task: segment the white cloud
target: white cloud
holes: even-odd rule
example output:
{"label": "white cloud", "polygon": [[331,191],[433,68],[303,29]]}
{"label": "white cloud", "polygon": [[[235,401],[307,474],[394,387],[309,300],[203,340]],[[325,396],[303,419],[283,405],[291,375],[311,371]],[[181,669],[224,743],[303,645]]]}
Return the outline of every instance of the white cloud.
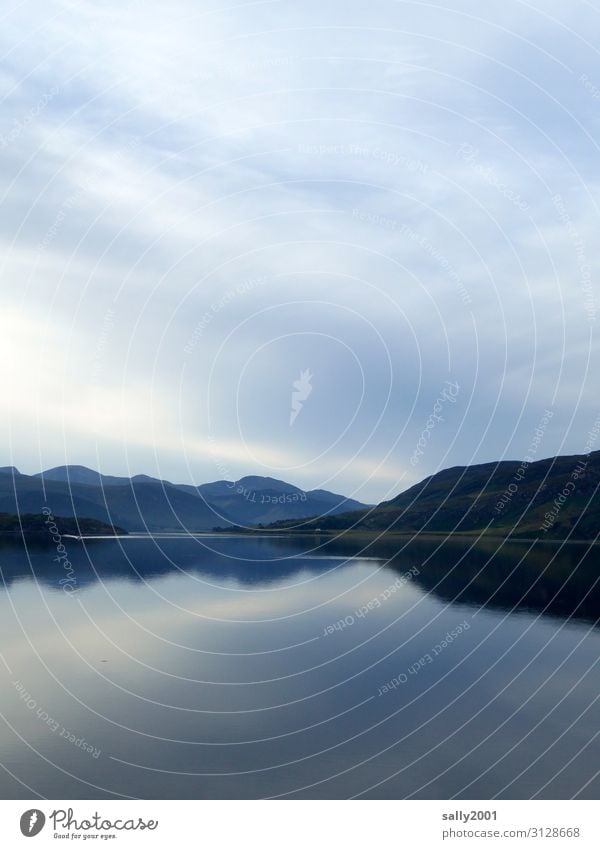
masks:
{"label": "white cloud", "polygon": [[[198,480],[216,477],[205,438],[214,434],[235,476],[291,468],[289,478],[308,488],[337,477],[348,491],[361,486],[373,474],[363,496],[376,501],[407,471],[410,453],[441,382],[451,374],[464,385],[462,415],[473,392],[472,412],[448,426],[419,468],[423,475],[445,465],[493,458],[528,447],[526,429],[512,430],[523,405],[536,410],[549,404],[562,369],[555,421],[569,422],[581,387],[583,398],[563,450],[580,450],[595,397],[585,380],[591,299],[599,297],[595,278],[587,295],[581,284],[581,253],[597,269],[597,101],[579,78],[595,79],[595,54],[587,36],[592,9],[557,1],[538,9],[511,1],[496,9],[461,0],[432,16],[430,7],[390,3],[368,8],[362,3],[250,3],[223,10],[194,4],[33,2],[8,8],[0,40],[3,52],[0,190],[3,200],[1,315],[17,372],[5,380],[2,405],[12,413],[14,462],[34,470],[39,461],[63,461],[65,436],[70,462],[103,463],[106,471],[119,471],[128,457],[169,479],[185,472],[188,459]],[[328,390],[291,441],[283,425],[290,380],[318,354]],[[356,382],[354,351],[368,390],[356,423],[331,447],[348,423],[346,406]],[[265,342],[275,346],[272,360],[248,378],[247,362]],[[240,282],[259,276],[268,282],[222,301]],[[234,414],[238,380],[249,393],[240,423]],[[315,331],[348,346],[347,356],[316,342]],[[558,218],[554,195],[564,196],[572,227]],[[186,342],[209,313],[192,355],[185,353]],[[382,341],[349,318],[349,309],[370,322]],[[51,394],[43,376],[50,360],[59,396]],[[394,392],[389,393],[386,347],[391,361]],[[297,302],[321,300],[334,307],[303,306]],[[189,455],[180,457],[179,434]],[[216,361],[215,383],[206,383]]]}

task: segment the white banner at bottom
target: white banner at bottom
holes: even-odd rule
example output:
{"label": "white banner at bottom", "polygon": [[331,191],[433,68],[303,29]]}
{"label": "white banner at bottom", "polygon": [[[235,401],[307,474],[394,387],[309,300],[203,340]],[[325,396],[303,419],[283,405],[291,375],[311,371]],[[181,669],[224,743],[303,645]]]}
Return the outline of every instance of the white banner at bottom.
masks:
{"label": "white banner at bottom", "polygon": [[345,849],[365,849],[377,841],[400,847],[507,847],[536,846],[549,848],[596,849],[600,846],[600,805],[594,801],[382,801],[203,801],[70,801],[0,801],[0,846],[4,849],[15,847],[77,844],[146,847],[207,846],[216,849],[239,849],[244,846],[258,846],[262,849],[304,849],[311,847],[341,846]]}

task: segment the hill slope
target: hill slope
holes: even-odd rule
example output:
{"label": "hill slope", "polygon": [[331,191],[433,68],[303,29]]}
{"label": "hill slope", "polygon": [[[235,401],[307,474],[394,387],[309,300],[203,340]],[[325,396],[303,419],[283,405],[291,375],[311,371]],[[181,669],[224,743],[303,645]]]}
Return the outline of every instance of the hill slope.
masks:
{"label": "hill slope", "polygon": [[[363,510],[303,523],[303,530],[329,530],[353,528],[357,530],[392,530],[402,532],[471,532],[487,530],[491,533],[520,536],[563,538],[571,533],[573,538],[590,539],[600,533],[600,450],[587,455],[563,456],[537,461],[528,465],[517,461],[505,461],[444,470],[429,477],[394,498],[370,510]],[[277,523],[274,527],[283,527],[284,523]]]}

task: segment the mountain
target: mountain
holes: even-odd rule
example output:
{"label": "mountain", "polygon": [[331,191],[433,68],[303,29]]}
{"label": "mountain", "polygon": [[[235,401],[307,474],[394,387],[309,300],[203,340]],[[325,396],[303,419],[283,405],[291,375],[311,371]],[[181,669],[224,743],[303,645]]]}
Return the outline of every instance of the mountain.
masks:
{"label": "mountain", "polygon": [[47,480],[78,484],[83,484],[95,486],[118,486],[129,485],[131,481],[135,483],[161,483],[172,485],[168,482],[142,474],[131,477],[105,475],[87,467],[79,465],[66,465],[57,467],[37,473],[34,477],[38,477]]}
{"label": "mountain", "polygon": [[332,515],[350,510],[364,509],[366,505],[340,495],[323,490],[304,491],[288,483],[267,477],[247,476],[235,482],[220,481],[198,487],[203,496],[218,512],[235,518],[236,525],[249,525],[268,524],[281,520],[294,520],[308,517]]}
{"label": "mountain", "polygon": [[67,517],[91,518],[132,531],[192,530],[197,531],[210,529],[217,523],[231,524],[229,517],[217,516],[212,509],[196,494],[191,495],[173,486],[160,483],[140,483],[127,479],[125,485],[97,485],[52,479],[44,474],[33,476],[0,476],[0,512],[13,513],[39,513],[45,505],[56,515]]}
{"label": "mountain", "polygon": [[[472,533],[483,531],[504,536],[563,538],[570,534],[576,539],[594,539],[600,532],[600,450],[586,455],[562,456],[532,462],[508,461],[447,469],[431,476],[390,500],[370,509],[322,517],[302,524],[304,531],[350,529],[372,531],[392,530],[398,532]],[[286,523],[278,522],[272,526],[277,529],[286,527]]]}
{"label": "mountain", "polygon": [[0,511],[11,514],[38,513],[47,505],[55,515],[93,519],[131,531],[204,531],[219,526],[266,524],[279,520],[330,514],[351,509],[363,509],[365,505],[340,495],[321,490],[305,492],[290,484],[269,477],[249,476],[236,481],[218,481],[198,486],[190,484],[175,484],[144,475],[136,475],[131,478],[105,475],[83,466],[71,465],[56,467],[29,477],[9,468],[9,473],[0,476]]}

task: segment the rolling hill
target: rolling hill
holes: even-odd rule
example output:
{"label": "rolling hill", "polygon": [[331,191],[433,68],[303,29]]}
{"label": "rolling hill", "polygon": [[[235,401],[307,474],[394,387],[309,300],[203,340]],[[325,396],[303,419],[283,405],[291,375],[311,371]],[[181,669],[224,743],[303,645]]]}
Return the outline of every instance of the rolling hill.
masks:
{"label": "rolling hill", "polygon": [[[569,535],[577,539],[591,539],[600,534],[600,450],[586,455],[561,456],[537,461],[529,464],[516,460],[447,469],[430,476],[392,499],[372,508],[315,519],[301,524],[304,531],[349,529],[367,531],[458,533],[486,532],[506,536],[550,538],[563,538]],[[290,523],[278,522],[272,526],[276,529],[289,527]]]}

